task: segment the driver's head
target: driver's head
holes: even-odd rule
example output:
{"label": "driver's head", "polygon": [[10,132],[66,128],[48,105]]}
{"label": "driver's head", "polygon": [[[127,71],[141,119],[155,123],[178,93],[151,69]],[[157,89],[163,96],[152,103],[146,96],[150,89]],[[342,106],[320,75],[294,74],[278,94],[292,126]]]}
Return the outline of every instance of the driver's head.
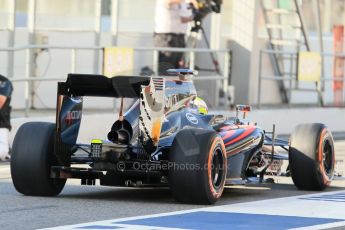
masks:
{"label": "driver's head", "polygon": [[193,102],[193,104],[199,114],[203,114],[204,115],[208,114],[208,109],[207,105],[203,99],[199,97],[196,97]]}

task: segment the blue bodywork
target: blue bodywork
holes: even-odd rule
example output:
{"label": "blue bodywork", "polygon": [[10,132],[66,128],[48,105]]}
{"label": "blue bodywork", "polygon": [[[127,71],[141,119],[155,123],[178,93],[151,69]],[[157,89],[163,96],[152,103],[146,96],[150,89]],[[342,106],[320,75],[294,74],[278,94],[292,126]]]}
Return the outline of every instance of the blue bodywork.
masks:
{"label": "blue bodywork", "polygon": [[[76,142],[80,126],[82,109],[82,97],[99,95],[105,96],[138,98],[124,115],[124,119],[131,125],[131,136],[127,146],[113,147],[112,157],[107,157],[102,160],[114,162],[118,159],[145,159],[153,163],[164,161],[169,153],[176,135],[183,129],[194,128],[216,131],[223,140],[228,160],[227,179],[245,178],[251,162],[258,155],[262,154],[262,149],[264,145],[272,146],[272,140],[261,128],[247,120],[242,120],[236,117],[228,118],[222,117],[219,122],[219,116],[211,114],[205,115],[199,114],[192,102],[197,96],[193,81],[186,79],[175,79],[169,78],[164,80],[164,84],[158,79],[159,85],[152,85],[157,89],[164,85],[164,116],[161,123],[159,140],[156,145],[151,141],[149,132],[143,119],[141,119],[143,99],[140,92],[145,92],[149,97],[152,89],[150,78],[142,78],[138,77],[134,79],[127,77],[106,78],[98,76],[80,75],[70,75],[66,83],[61,83],[58,90],[57,129],[57,144],[64,144],[72,147],[79,146]],[[284,148],[288,147],[288,141],[275,140],[274,145]],[[286,160],[288,156],[272,154],[272,159],[281,160]],[[190,74],[190,71],[174,70],[174,73]],[[145,112],[150,120],[150,107],[146,107]],[[91,158],[83,160],[74,158],[74,160],[90,162]]]}

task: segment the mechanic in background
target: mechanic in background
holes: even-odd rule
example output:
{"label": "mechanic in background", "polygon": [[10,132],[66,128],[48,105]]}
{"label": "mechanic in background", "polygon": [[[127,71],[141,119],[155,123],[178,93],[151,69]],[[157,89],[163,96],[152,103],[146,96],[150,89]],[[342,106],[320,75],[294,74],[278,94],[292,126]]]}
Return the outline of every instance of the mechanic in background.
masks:
{"label": "mechanic in background", "polygon": [[9,149],[9,133],[11,129],[10,117],[11,109],[10,103],[12,94],[13,88],[12,84],[9,79],[1,75],[0,76],[0,161],[10,160]]}
{"label": "mechanic in background", "polygon": [[[175,47],[184,48],[186,47],[185,40],[185,35],[187,31],[188,26],[188,22],[193,20],[192,10],[189,4],[193,4],[194,8],[198,9],[198,4],[197,0],[156,0],[156,5],[154,39],[154,45],[157,47]],[[183,53],[179,52],[173,52],[163,51],[159,53],[159,63],[158,69],[160,75],[166,75],[166,70],[170,68],[180,68],[183,55]]]}

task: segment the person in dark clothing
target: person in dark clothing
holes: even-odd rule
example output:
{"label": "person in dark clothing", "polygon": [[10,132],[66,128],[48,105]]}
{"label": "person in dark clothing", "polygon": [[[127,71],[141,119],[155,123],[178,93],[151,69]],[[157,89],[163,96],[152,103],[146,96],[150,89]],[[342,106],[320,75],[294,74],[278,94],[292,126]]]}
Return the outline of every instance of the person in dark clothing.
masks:
{"label": "person in dark clothing", "polygon": [[[169,47],[184,48],[186,47],[185,40],[185,35],[187,31],[188,26],[188,22],[193,21],[192,12],[189,5],[192,4],[196,9],[198,6],[197,0],[156,0],[155,27],[154,39],[154,43],[156,47]],[[181,68],[180,64],[183,55],[184,54],[180,52],[160,51],[159,56],[158,70],[160,75],[165,75],[167,69],[172,68]]]}
{"label": "person in dark clothing", "polygon": [[11,129],[10,115],[11,111],[11,107],[10,105],[13,88],[11,81],[7,78],[1,75],[0,76],[0,161],[10,160],[9,149],[9,133]]}

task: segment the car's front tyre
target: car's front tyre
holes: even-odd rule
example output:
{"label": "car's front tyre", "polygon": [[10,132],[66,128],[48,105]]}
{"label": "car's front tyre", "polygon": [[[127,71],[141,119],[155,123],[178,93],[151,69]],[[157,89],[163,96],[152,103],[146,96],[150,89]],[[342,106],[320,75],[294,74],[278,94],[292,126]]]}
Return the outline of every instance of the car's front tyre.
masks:
{"label": "car's front tyre", "polygon": [[305,190],[322,190],[329,186],[333,178],[335,160],[334,143],[331,133],[324,124],[314,123],[312,124],[303,124],[296,127],[290,138],[289,157],[289,164],[292,178],[295,185],[298,189]]}

